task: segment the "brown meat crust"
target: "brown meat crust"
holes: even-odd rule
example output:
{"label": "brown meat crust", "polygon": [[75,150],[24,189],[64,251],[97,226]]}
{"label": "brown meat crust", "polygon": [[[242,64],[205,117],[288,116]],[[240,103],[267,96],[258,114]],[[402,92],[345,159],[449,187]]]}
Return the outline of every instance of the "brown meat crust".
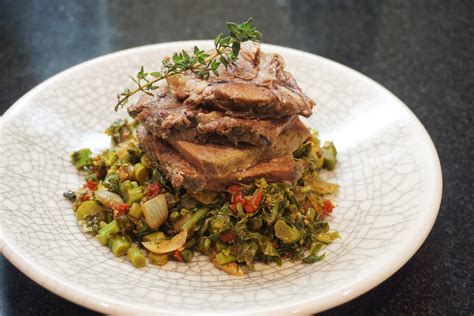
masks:
{"label": "brown meat crust", "polygon": [[304,168],[303,162],[293,159],[292,155],[286,155],[272,159],[266,162],[262,162],[255,165],[244,170],[237,171],[225,176],[216,176],[215,174],[207,173],[197,169],[193,166],[168,144],[161,139],[157,139],[147,132],[143,127],[139,127],[137,133],[141,145],[145,151],[152,159],[155,166],[161,170],[171,181],[174,187],[178,187],[182,186],[192,192],[209,191],[223,191],[231,185],[241,183],[249,183],[263,177],[269,182],[289,182],[293,183],[301,177]]}
{"label": "brown meat crust", "polygon": [[295,114],[277,119],[251,119],[226,116],[223,112],[215,111],[206,111],[195,108],[190,108],[184,105],[172,95],[166,86],[158,89],[154,97],[146,95],[141,98],[138,103],[128,108],[129,114],[146,127],[154,136],[166,139],[172,135],[181,139],[201,143],[227,143],[236,145],[245,144],[268,146],[276,141],[281,133],[298,119]]}
{"label": "brown meat crust", "polygon": [[286,129],[280,136],[277,141],[270,146],[256,146],[250,145],[240,146],[236,146],[209,144],[199,144],[180,139],[179,137],[170,136],[167,140],[179,153],[183,157],[199,170],[221,177],[228,175],[238,170],[244,170],[261,162],[285,155],[290,155],[305,141],[309,139],[311,135],[308,129],[301,121],[297,120],[295,124]]}
{"label": "brown meat crust", "polygon": [[309,117],[312,113],[315,102],[303,93],[293,77],[289,72],[284,71],[284,61],[280,55],[261,52],[259,46],[254,43],[246,43],[242,48],[235,66],[226,67],[220,66],[218,76],[211,76],[207,81],[197,77],[192,72],[188,72],[167,78],[168,85],[175,96],[184,101],[185,105],[196,107],[205,107],[224,112],[227,116],[261,118],[278,118],[290,115],[301,115]]}

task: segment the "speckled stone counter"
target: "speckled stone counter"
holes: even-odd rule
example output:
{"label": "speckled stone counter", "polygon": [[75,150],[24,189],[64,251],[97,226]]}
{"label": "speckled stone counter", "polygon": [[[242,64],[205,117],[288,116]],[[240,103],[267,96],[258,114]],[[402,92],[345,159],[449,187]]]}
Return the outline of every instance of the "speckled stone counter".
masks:
{"label": "speckled stone counter", "polygon": [[[349,66],[367,75],[385,86],[406,103],[419,118],[430,134],[438,151],[443,168],[444,190],[440,213],[432,231],[424,245],[403,268],[376,288],[350,302],[323,313],[329,315],[415,314],[420,315],[465,315],[474,313],[473,287],[473,243],[474,121],[474,1],[289,1],[91,1],[35,1],[1,0],[0,5],[0,113],[5,112],[12,103],[40,82],[73,65],[94,57],[134,46],[168,41],[211,38],[220,31],[225,20],[240,21],[252,15],[266,42],[291,47],[324,56]],[[93,312],[60,298],[30,280],[0,256],[0,315],[64,315],[93,314]]]}

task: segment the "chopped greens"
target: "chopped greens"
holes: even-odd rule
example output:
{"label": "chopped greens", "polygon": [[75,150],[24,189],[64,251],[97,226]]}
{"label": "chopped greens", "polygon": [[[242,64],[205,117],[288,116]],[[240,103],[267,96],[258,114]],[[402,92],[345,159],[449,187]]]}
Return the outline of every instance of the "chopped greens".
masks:
{"label": "chopped greens", "polygon": [[71,161],[73,164],[77,169],[82,169],[91,165],[92,163],[90,156],[92,155],[92,153],[90,149],[86,148],[85,149],[81,149],[72,153],[71,156]]}
{"label": "chopped greens", "polygon": [[77,218],[84,227],[84,231],[96,235],[101,244],[109,246],[116,256],[126,256],[135,267],[144,267],[147,262],[160,266],[171,260],[187,263],[191,262],[196,252],[207,255],[216,268],[233,275],[243,275],[245,271],[253,271],[257,262],[282,264],[284,260],[301,261],[307,265],[323,260],[325,254],[320,252],[324,247],[340,237],[338,233],[329,231],[329,225],[324,219],[336,206],[326,197],[338,191],[338,185],[322,180],[318,174],[322,168],[333,170],[336,164],[336,149],[332,143],[327,142],[321,147],[316,133],[294,152],[294,157],[305,161],[307,167],[301,179],[294,185],[286,183],[269,183],[263,178],[251,184],[232,185],[224,192],[188,192],[183,188],[174,188],[158,169],[153,168],[150,158],[141,151],[136,138],[136,123],[120,120],[113,123],[105,132],[111,136],[113,146],[94,157],[89,149],[81,149],[72,153],[71,160],[78,170],[84,173],[87,180],[83,187],[75,192],[69,191],[63,195],[71,201]]}

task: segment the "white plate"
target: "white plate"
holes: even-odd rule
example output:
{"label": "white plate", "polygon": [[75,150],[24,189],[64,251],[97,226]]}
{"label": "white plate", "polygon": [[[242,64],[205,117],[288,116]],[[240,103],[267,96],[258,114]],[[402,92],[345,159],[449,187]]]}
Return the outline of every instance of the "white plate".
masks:
{"label": "white plate", "polygon": [[292,49],[264,44],[263,50],[280,53],[305,92],[316,100],[315,114],[305,122],[320,131],[321,139],[334,141],[339,152],[337,172],[326,175],[341,184],[341,190],[336,200],[339,204],[330,220],[331,227],[339,231],[342,239],[329,246],[326,259],[313,265],[286,263],[281,267],[258,265],[257,271],[240,278],[227,275],[215,269],[206,257],[199,256],[189,265],[172,263],[162,268],[151,266],[137,270],[123,259],[114,258],[110,251],[82,233],[69,204],[62,196],[63,191],[79,187],[83,180],[69,163],[69,155],[72,150],[84,147],[105,148],[109,139],[100,134],[113,119],[125,115],[125,110],[118,114],[113,111],[114,96],[128,81],[127,76],[134,73],[143,63],[149,69],[158,67],[163,56],[194,45],[209,47],[210,41],[191,41],[160,44],[130,49],[98,58],[71,68],[42,83],[17,101],[1,118],[0,157],[0,224],[2,253],[20,270],[42,286],[71,301],[104,313],[163,313],[224,314],[241,313],[282,314],[319,312],[354,298],[374,287],[398,270],[417,250],[430,232],[440,206],[442,183],[439,159],[430,137],[417,119],[402,102],[380,85],[357,72],[330,60]]}

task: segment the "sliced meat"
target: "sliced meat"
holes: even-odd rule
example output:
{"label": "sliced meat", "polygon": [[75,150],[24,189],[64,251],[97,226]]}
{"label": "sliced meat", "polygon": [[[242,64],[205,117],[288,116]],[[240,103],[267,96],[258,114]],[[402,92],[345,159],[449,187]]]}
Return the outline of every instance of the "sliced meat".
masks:
{"label": "sliced meat", "polygon": [[185,187],[191,189],[193,191],[204,186],[205,184],[205,178],[192,167],[190,163],[183,158],[168,144],[164,141],[151,135],[140,125],[137,130],[137,136],[140,144],[148,155],[152,158],[154,165],[170,179],[173,186],[178,188],[186,183]]}
{"label": "sliced meat", "polygon": [[[256,78],[258,74],[257,64],[260,48],[258,44],[248,42],[242,43],[242,46],[235,67],[227,68],[221,65],[218,70],[219,74],[219,79],[230,81],[234,79],[237,79],[249,81]],[[208,82],[191,75],[175,75],[166,79],[172,90],[174,95],[181,100],[184,100],[194,93],[198,93],[208,86]],[[215,81],[216,77],[211,75],[210,81]]]}
{"label": "sliced meat", "polygon": [[294,115],[272,120],[239,118],[226,116],[221,112],[213,111],[208,113],[199,112],[196,116],[197,128],[198,133],[202,135],[217,134],[224,136],[232,143],[236,145],[240,143],[246,143],[254,145],[266,146],[275,143],[281,133],[295,122],[299,117]]}
{"label": "sliced meat", "polygon": [[173,186],[177,187],[181,186],[193,192],[197,192],[205,190],[214,191],[222,191],[232,184],[253,182],[257,179],[264,177],[268,182],[280,182],[284,181],[293,183],[302,176],[303,168],[303,161],[298,161],[293,159],[292,155],[287,155],[270,160],[266,162],[260,163],[245,170],[235,172],[226,176],[220,177],[214,174],[202,172],[194,167],[175,150],[164,141],[154,137],[146,131],[143,127],[139,127],[137,132],[140,143],[145,151],[152,159],[154,163],[171,181]]}
{"label": "sliced meat", "polygon": [[137,103],[128,108],[129,114],[146,127],[156,137],[166,138],[172,135],[179,136],[181,140],[186,140],[201,143],[213,142],[218,143],[228,142],[235,145],[244,143],[265,146],[272,144],[286,128],[297,120],[297,116],[293,115],[271,120],[261,119],[254,120],[245,118],[230,117],[219,111],[204,111],[200,109],[186,107],[171,94],[167,86],[163,86],[157,90],[155,96],[144,95]]}
{"label": "sliced meat", "polygon": [[176,141],[172,138],[167,139],[171,146],[178,151],[180,155],[198,169],[208,174],[214,174],[218,176],[225,176],[238,170],[242,170],[250,167],[256,164],[262,160],[261,156],[261,152],[257,146],[241,146],[239,147],[225,146],[210,144],[201,145],[186,141]]}
{"label": "sliced meat", "polygon": [[227,177],[223,183],[225,184],[224,188],[227,188],[229,185],[241,183],[249,183],[261,178],[265,178],[267,182],[287,182],[294,183],[301,178],[304,168],[303,161],[295,160],[292,155],[285,155],[285,156],[274,158],[269,161],[260,163],[243,171],[239,171]]}
{"label": "sliced meat", "polygon": [[214,174],[218,176],[226,176],[238,170],[244,170],[260,162],[269,160],[276,157],[291,154],[305,141],[310,138],[311,134],[305,125],[298,119],[294,125],[287,128],[271,146],[254,146],[250,145],[244,146],[230,146],[211,144],[199,144],[191,142],[172,136],[168,137],[168,142],[188,161],[197,168],[207,173]]}
{"label": "sliced meat", "polygon": [[270,118],[277,118],[292,115],[302,115],[307,117],[312,114],[312,109],[315,103],[303,93],[291,74],[285,71],[283,58],[277,54],[269,54],[261,52],[258,44],[249,43],[243,45],[235,66],[226,68],[222,65],[219,69],[219,76],[212,76],[207,80],[201,80],[190,72],[169,77],[167,81],[172,91],[180,100],[184,100],[184,105],[205,107],[225,112],[226,115],[237,117]]}
{"label": "sliced meat", "polygon": [[144,124],[147,128],[147,125],[154,128],[151,129],[156,136],[165,137],[169,134],[171,129],[185,129],[194,127],[192,120],[196,111],[189,111],[170,93],[168,88],[166,86],[156,90],[155,96],[143,95],[137,103],[128,107],[129,114],[139,122]]}

